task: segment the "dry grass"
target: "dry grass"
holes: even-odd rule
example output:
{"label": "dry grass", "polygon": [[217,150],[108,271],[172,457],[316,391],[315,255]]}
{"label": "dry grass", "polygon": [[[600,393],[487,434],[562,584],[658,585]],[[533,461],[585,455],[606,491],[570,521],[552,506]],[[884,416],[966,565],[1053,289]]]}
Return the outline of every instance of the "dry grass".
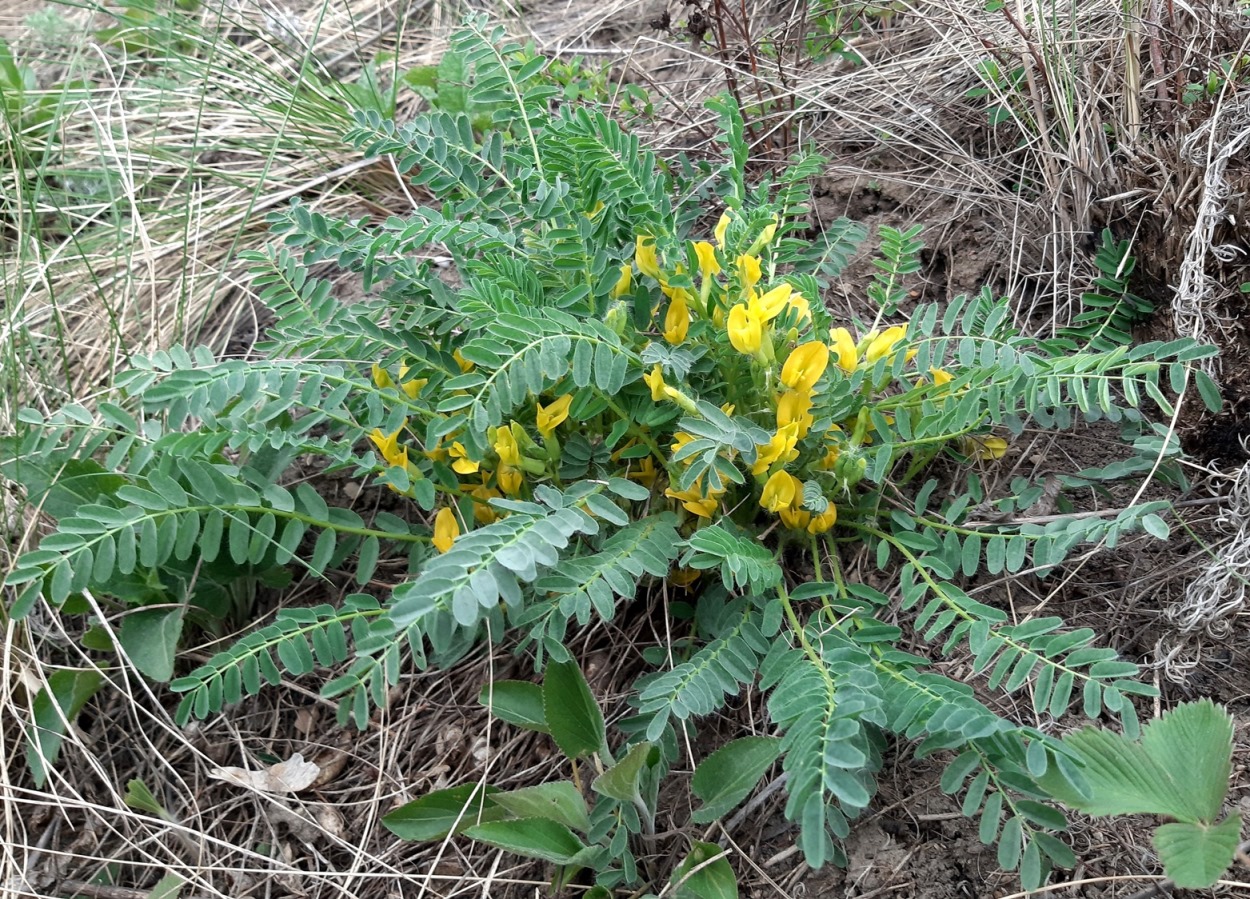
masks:
{"label": "dry grass", "polygon": [[[1203,177],[1207,162],[1238,142],[1245,87],[1184,107],[1175,102],[1181,85],[1247,41],[1246,21],[1228,1],[1177,7],[1170,22],[1131,3],[1092,2],[1045,8],[1031,0],[1011,0],[999,13],[952,2],[901,3],[861,19],[850,40],[863,65],[790,53],[770,63],[758,48],[769,39],[790,47],[803,27],[802,3],[726,4],[725,41],[694,42],[650,28],[663,3],[569,1],[495,10],[546,54],[611,62],[615,79],[647,85],[659,105],[646,139],[662,151],[704,152],[714,121],[701,103],[731,83],[746,102],[759,157],[776,160],[809,141],[830,158],[813,222],[845,212],[876,223],[928,225],[928,294],[942,297],[981,280],[1017,298],[1020,325],[1041,331],[1063,322],[1092,269],[1087,236],[1105,227],[1138,241],[1153,298],[1165,302],[1195,265],[1207,307],[1228,301],[1239,262],[1209,252],[1228,237],[1211,212],[1242,201]],[[334,0],[291,19],[276,5],[204,5],[192,47],[165,60],[107,50],[86,40],[90,11],[64,11],[70,30],[51,35],[22,32],[26,6],[0,12],[0,34],[22,39],[23,56],[51,83],[76,74],[91,78],[90,98],[65,108],[55,143],[10,128],[0,144],[11,160],[18,147],[40,161],[33,167],[0,166],[0,270],[7,310],[0,345],[5,388],[0,420],[10,422],[19,402],[44,407],[99,398],[128,354],[186,341],[246,342],[261,328],[237,251],[265,242],[264,213],[294,196],[342,216],[402,214],[410,199],[386,164],[362,163],[341,140],[347,110],[307,77],[352,79],[372,53],[395,51],[401,68],[436,59],[458,13],[444,6]],[[45,789],[34,789],[21,760],[31,697],[58,667],[95,667],[68,622],[46,613],[5,627],[0,762],[5,837],[0,844],[0,895],[142,897],[168,871],[186,880],[183,896],[529,896],[543,892],[542,868],[456,842],[429,847],[397,843],[378,824],[386,810],[427,790],[477,779],[518,786],[551,777],[550,747],[491,721],[475,700],[481,683],[517,663],[503,650],[479,653],[448,672],[408,675],[363,735],[338,728],[315,683],[292,683],[187,730],[172,725],[170,696],[122,666],[102,671],[107,687],[70,731],[58,770]],[[1142,592],[1159,586],[1105,562],[1076,568],[1060,590],[1029,581],[984,586],[1020,612],[1062,606],[1075,620],[1127,638]],[[786,851],[787,833],[768,833],[775,797],[722,838],[737,849],[735,864],[762,896],[819,892]],[[654,640],[644,615],[629,630],[600,627],[578,638],[598,691],[614,714],[641,664],[634,647]],[[322,767],[326,782],[299,796],[264,794],[208,778],[217,765],[263,766],[299,751]],[[1086,865],[1103,874],[1138,874],[1151,863],[1131,831],[1083,831]],[[1017,91],[986,82],[977,68],[987,58],[1029,69]],[[170,814],[166,821],[124,803],[131,779],[141,779]],[[863,284],[852,271],[830,302],[844,314],[863,309]],[[756,695],[715,726],[737,733],[759,721]],[[1186,556],[1168,562],[1167,581],[1180,596],[1194,561]],[[102,186],[74,195],[65,183],[90,172]],[[900,806],[932,786],[902,777]],[[1002,105],[1008,121],[991,127],[986,104]],[[704,750],[686,746],[687,768]],[[674,804],[672,827],[689,812]]]}

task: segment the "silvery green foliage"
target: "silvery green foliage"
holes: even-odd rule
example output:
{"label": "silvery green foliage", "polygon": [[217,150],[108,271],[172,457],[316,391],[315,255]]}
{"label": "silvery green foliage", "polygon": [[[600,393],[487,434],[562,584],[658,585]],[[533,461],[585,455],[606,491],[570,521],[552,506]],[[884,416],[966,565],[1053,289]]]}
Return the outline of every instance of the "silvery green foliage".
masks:
{"label": "silvery green foliage", "polygon": [[[1120,327],[1085,318],[1058,343],[1026,337],[1013,327],[1011,302],[985,294],[917,308],[907,329],[918,372],[945,366],[954,374],[943,395],[917,388],[911,413],[870,411],[874,442],[863,451],[843,527],[897,574],[895,591],[785,571],[774,548],[729,518],[690,532],[639,483],[614,475],[612,454],[627,452],[624,427],[567,442],[560,485],[541,484],[528,499],[491,499],[499,517],[464,534],[446,554],[431,555],[427,524],[332,506],[292,473],[304,460],[392,488],[429,513],[449,475],[429,460],[409,470],[381,465],[366,438],[411,424],[431,447],[453,432],[475,459],[486,451],[487,431],[559,383],[578,391],[581,420],[609,411],[641,428],[681,428],[694,436],[683,481],[744,478],[726,454],[751,454],[766,435],[756,423],[703,402],[685,416],[652,401],[641,375],[660,361],[672,372],[700,372],[700,358],[678,347],[637,349],[620,335],[651,308],[649,299],[618,315],[611,292],[641,233],[676,255],[707,204],[706,183],[720,184],[739,206],[744,234],[779,220],[773,260],[811,298],[847,263],[864,230],[841,220],[815,242],[798,237],[804,183],[818,164],[807,156],[770,183],[747,188],[741,116],[728,101],[715,102],[728,159],[675,184],[651,152],[600,112],[556,105],[555,88],[541,77],[545,62],[474,19],[452,41],[470,72],[473,106],[495,110],[496,131],[480,134],[466,115],[435,111],[402,125],[360,112],[350,137],[368,155],[385,155],[440,203],[370,225],[330,217],[297,203],[270,218],[279,245],[249,257],[258,294],[277,320],[257,361],[218,359],[202,348],[137,357],[117,381],[125,402],[25,416],[26,434],[7,446],[5,474],[29,485],[59,526],[7,576],[18,618],[42,598],[56,607],[86,590],[127,600],[134,579],[187,587],[191,568],[221,561],[244,571],[290,568],[314,578],[350,570],[359,589],[338,605],[288,610],[171,684],[184,697],[177,718],[204,717],[287,677],[338,665],[323,694],[339,701],[342,720],[364,725],[406,666],[451,663],[484,639],[515,632],[538,663],[569,664],[568,631],[648,598],[673,565],[701,573],[673,659],[639,681],[622,751],[645,741],[675,751],[675,729],[693,726],[753,684],[764,690],[788,785],[786,808],[810,864],[844,859],[838,842],[873,799],[885,741],[895,737],[951,759],[941,785],[981,820],[981,837],[1033,888],[1072,854],[1054,835],[1066,822],[1046,801],[1082,776],[1072,750],[1040,729],[998,716],[968,685],[939,674],[934,664],[956,654],[972,660],[970,678],[991,694],[1030,692],[1037,716],[1112,714],[1135,731],[1131,695],[1151,694],[1134,665],[1054,617],[1015,622],[959,585],[976,574],[1046,573],[1075,549],[1143,530],[1166,535],[1165,503],[1149,502],[1109,515],[1016,521],[1049,487],[1020,479],[995,498],[973,472],[953,495],[924,473],[951,437],[991,424],[1006,432],[1108,419],[1124,429],[1127,459],[1065,477],[1064,485],[1088,485],[1171,465],[1179,450],[1142,416],[1147,400],[1170,415],[1196,361],[1212,352],[1190,340],[1130,345]],[[819,395],[812,416],[827,425],[858,413],[865,387],[904,375],[902,353],[860,368]],[[889,234],[874,294],[891,306],[921,247],[916,230]],[[418,370],[431,386],[412,395],[376,384],[368,365]],[[344,304],[313,265],[358,274],[368,298]],[[449,253],[463,284],[452,290],[426,256]],[[399,583],[376,591],[371,577],[383,561]],[[1197,373],[1197,388],[1211,401],[1214,386]],[[829,500],[804,488],[813,512]]]}

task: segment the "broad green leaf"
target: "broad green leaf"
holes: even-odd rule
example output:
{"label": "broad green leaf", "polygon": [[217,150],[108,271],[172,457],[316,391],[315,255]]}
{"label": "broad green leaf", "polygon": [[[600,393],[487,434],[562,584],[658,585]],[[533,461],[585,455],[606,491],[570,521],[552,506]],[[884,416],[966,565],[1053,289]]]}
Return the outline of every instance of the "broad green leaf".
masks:
{"label": "broad green leaf", "polygon": [[499,792],[498,788],[476,784],[467,784],[434,792],[399,807],[383,817],[382,824],[401,839],[419,841],[441,840],[451,833],[459,833],[472,826],[506,817],[508,811],[495,803],[491,797]]}
{"label": "broad green leaf", "polygon": [[148,893],[146,899],[179,899],[186,881],[180,875],[171,872],[163,877]]}
{"label": "broad green leaf", "polygon": [[1210,823],[1219,815],[1228,784],[1232,746],[1232,718],[1208,699],[1180,705],[1143,729],[1141,743],[1099,728],[1087,728],[1064,737],[1064,742],[1077,753],[1084,766],[1082,772],[1088,782],[1090,797],[1081,797],[1055,772],[1050,772],[1039,781],[1054,796],[1069,805],[1094,816],[1141,813],[1163,814],[1181,821]]}
{"label": "broad green leaf", "polygon": [[691,815],[693,823],[708,823],[722,816],[746,798],[780,753],[780,738],[752,736],[735,740],[714,752],[698,765],[692,778],[691,789],[705,804]]}
{"label": "broad green leaf", "polygon": [[[690,853],[674,871],[671,882],[675,885],[675,899],[738,899],[737,881],[732,868],[725,858],[715,858],[724,852],[715,844],[695,841]],[[716,860],[706,864],[711,858]]]}
{"label": "broad green leaf", "polygon": [[184,607],[179,606],[174,608],[143,609],[126,614],[118,633],[119,641],[126,654],[140,672],[155,681],[165,683],[172,677],[177,649],[182,630]]}
{"label": "broad green leaf", "polygon": [[543,694],[542,687],[531,682],[511,680],[502,680],[484,686],[479,696],[479,703],[488,708],[499,719],[526,729],[544,733],[549,733],[543,707]]}
{"label": "broad green leaf", "polygon": [[123,802],[129,807],[137,810],[146,812],[168,821],[174,821],[173,817],[154,796],[143,780],[139,779],[132,779],[127,784]]}
{"label": "broad green leaf", "polygon": [[625,802],[635,802],[640,796],[640,779],[644,770],[658,759],[658,749],[648,741],[634,745],[621,761],[604,772],[592,785],[595,792]]}
{"label": "broad green leaf", "polygon": [[587,848],[567,826],[545,818],[525,818],[487,822],[467,829],[463,833],[471,838],[522,856],[541,859],[557,864],[567,864]]}
{"label": "broad green leaf", "polygon": [[605,743],[606,732],[603,716],[580,669],[574,662],[551,662],[547,667],[542,688],[544,713],[551,736],[563,752],[571,759],[606,750]]}
{"label": "broad green leaf", "polygon": [[26,760],[36,786],[42,789],[47,779],[48,771],[58,758],[67,722],[73,721],[84,705],[99,688],[104,680],[98,671],[66,669],[55,672],[49,676],[47,686],[36,697],[33,704],[33,724],[27,728],[27,742]]}
{"label": "broad green leaf", "polygon": [[1166,873],[1178,887],[1186,889],[1204,889],[1212,886],[1232,861],[1240,839],[1241,815],[1233,814],[1220,824],[1212,826],[1198,823],[1172,823],[1163,825],[1156,830],[1153,841]]}
{"label": "broad green leaf", "polygon": [[492,794],[491,799],[518,818],[543,818],[563,824],[570,828],[584,833],[590,829],[589,813],[584,799],[576,787],[569,781],[559,781],[552,783]]}
{"label": "broad green leaf", "polygon": [[[1144,749],[1172,778],[1181,797],[1185,799],[1194,819],[1210,823],[1220,816],[1231,770],[1233,723],[1231,715],[1206,698],[1197,702],[1177,706],[1143,729],[1141,742]],[[1187,820],[1186,815],[1172,814],[1178,819]]]}

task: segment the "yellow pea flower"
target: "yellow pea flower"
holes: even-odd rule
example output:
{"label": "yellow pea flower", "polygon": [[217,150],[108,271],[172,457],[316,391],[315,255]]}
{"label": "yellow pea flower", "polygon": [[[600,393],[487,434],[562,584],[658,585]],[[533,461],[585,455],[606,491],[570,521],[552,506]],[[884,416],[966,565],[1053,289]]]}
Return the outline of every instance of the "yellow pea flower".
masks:
{"label": "yellow pea flower", "polygon": [[393,383],[387,370],[375,362],[371,369],[371,375],[374,383],[379,389],[384,389],[393,385]]}
{"label": "yellow pea flower", "polygon": [[778,225],[778,217],[774,214],[772,222],[763,229],[760,234],[755,243],[757,249],[768,245],[774,238]]}
{"label": "yellow pea flower", "polygon": [[700,518],[711,519],[715,513],[719,504],[717,496],[705,495],[702,489],[700,479],[687,490],[681,491],[676,490],[671,487],[665,490],[665,495],[680,502],[685,509]]}
{"label": "yellow pea flower", "polygon": [[693,435],[683,431],[674,432],[674,440],[670,447],[671,452],[675,455],[682,447],[696,439]]}
{"label": "yellow pea flower", "polygon": [[807,528],[812,520],[812,516],[809,511],[792,507],[786,507],[777,512],[784,526],[791,529],[800,530]]}
{"label": "yellow pea flower", "polygon": [[596,202],[592,209],[585,213],[586,218],[593,221],[597,216],[605,207],[605,203],[601,200]]}
{"label": "yellow pea flower", "polygon": [[570,406],[573,398],[571,394],[565,394],[544,407],[540,404],[537,405],[537,429],[544,438],[549,438],[556,428],[568,418]]}
{"label": "yellow pea flower", "polygon": [[639,234],[636,239],[635,260],[640,272],[658,280],[660,276],[659,262],[654,239],[649,235],[643,235]]}
{"label": "yellow pea flower", "polygon": [[389,466],[406,468],[408,460],[406,447],[399,447],[398,443],[399,429],[389,435],[384,435],[380,429],[375,428],[368,436],[378,449],[384,460]]}
{"label": "yellow pea flower", "polygon": [[462,373],[467,373],[473,370],[475,366],[473,363],[464,358],[459,348],[457,348],[453,353],[453,357]]}
{"label": "yellow pea flower", "polygon": [[787,307],[793,292],[789,284],[783,283],[761,295],[752,295],[749,306],[758,316],[765,323],[772,321]]}
{"label": "yellow pea flower", "polygon": [[951,373],[939,368],[930,368],[929,372],[932,378],[934,385],[939,386],[943,386],[951,382],[955,378]]}
{"label": "yellow pea flower", "polygon": [[778,401],[777,410],[777,426],[781,428],[792,424],[796,426],[798,439],[805,437],[814,423],[814,418],[810,413],[812,398],[810,393],[793,390],[784,392]]}
{"label": "yellow pea flower", "polygon": [[995,436],[963,436],[959,442],[960,449],[966,454],[982,461],[992,461],[1000,459],[1005,455],[1009,445],[1005,439]]}
{"label": "yellow pea flower", "polygon": [[837,518],[837,510],[835,505],[831,501],[826,508],[825,512],[820,513],[812,516],[806,527],[807,531],[814,535],[824,533],[831,529],[836,524]]}
{"label": "yellow pea flower", "polygon": [[848,374],[854,372],[857,366],[858,355],[857,346],[848,329],[840,327],[830,329],[830,337],[833,352],[837,355],[837,365]]}
{"label": "yellow pea flower", "polygon": [[456,539],[461,533],[459,524],[453,511],[448,507],[442,507],[435,517],[432,542],[440,553],[446,553],[451,549]]}
{"label": "yellow pea flower", "polygon": [[483,484],[471,489],[470,494],[475,500],[473,506],[475,522],[484,525],[490,524],[498,519],[498,514],[495,508],[488,503],[490,499],[500,497],[502,493]]}
{"label": "yellow pea flower", "polygon": [[620,276],[611,291],[611,298],[616,299],[630,292],[632,285],[632,266],[625,264],[620,267]]}
{"label": "yellow pea flower", "polygon": [[736,263],[744,292],[750,292],[762,277],[760,260],[757,256],[749,255],[742,255],[737,258]]}
{"label": "yellow pea flower", "polygon": [[737,304],[730,310],[727,322],[727,330],[730,341],[734,348],[743,354],[752,355],[759,351],[762,343],[763,333],[763,323],[759,316],[742,304]]}
{"label": "yellow pea flower", "polygon": [[649,373],[644,373],[643,378],[651,390],[651,397],[654,402],[660,402],[664,400],[665,396],[665,385],[662,374],[662,365],[657,362]]}
{"label": "yellow pea flower", "polygon": [[647,488],[651,488],[658,474],[652,457],[647,456],[639,460],[637,469],[628,471],[627,478],[638,482]]}
{"label": "yellow pea flower", "polygon": [[714,236],[717,247],[723,250],[725,246],[725,239],[727,230],[732,220],[731,216],[728,210],[723,213],[714,229]]}
{"label": "yellow pea flower", "polygon": [[461,442],[452,442],[449,452],[449,455],[454,461],[452,465],[453,470],[460,474],[472,474],[478,472],[480,464],[468,458],[467,451]]}
{"label": "yellow pea flower", "polygon": [[405,381],[407,374],[411,369],[406,365],[401,365],[399,371],[400,389],[411,399],[416,399],[420,392],[428,383],[428,379],[416,379]]}
{"label": "yellow pea flower", "polygon": [[677,289],[671,299],[664,323],[664,338],[670,344],[675,346],[681,344],[686,338],[688,332],[690,317],[685,290]]}
{"label": "yellow pea flower", "polygon": [[799,326],[811,322],[811,310],[809,301],[800,293],[793,293],[790,298],[788,304],[790,308],[796,310],[796,321]]}
{"label": "yellow pea flower", "polygon": [[869,364],[873,364],[890,353],[897,344],[904,338],[907,328],[901,324],[889,328],[869,341],[864,354],[865,362]]}
{"label": "yellow pea flower", "polygon": [[767,444],[762,444],[757,451],[757,458],[751,469],[753,475],[761,475],[765,472],[775,463],[779,461],[783,463],[792,461],[799,456],[795,448],[798,440],[798,432],[799,426],[797,422],[791,422],[783,427],[779,428]]}
{"label": "yellow pea flower", "polygon": [[811,341],[795,348],[789,355],[784,363],[780,377],[783,384],[799,392],[810,392],[824,373],[828,365],[830,355],[829,348],[821,341]]}
{"label": "yellow pea flower", "polygon": [[688,587],[700,578],[701,572],[697,569],[677,568],[673,568],[670,573],[667,579],[670,584],[683,588]]}
{"label": "yellow pea flower", "polygon": [[519,469],[506,464],[500,466],[496,474],[499,487],[506,495],[513,496],[519,493],[523,478],[522,473]]}
{"label": "yellow pea flower", "polygon": [[777,512],[792,505],[796,497],[801,494],[801,484],[795,477],[785,470],[779,470],[768,479],[764,486],[760,501],[761,507],[773,512]]}
{"label": "yellow pea flower", "polygon": [[833,470],[841,453],[841,446],[837,444],[828,445],[827,451],[825,455],[818,464],[818,468],[828,471]]}
{"label": "yellow pea flower", "polygon": [[736,408],[735,404],[731,403],[725,403],[720,407],[722,412],[729,416],[733,415]]}
{"label": "yellow pea flower", "polygon": [[712,244],[705,241],[697,241],[693,245],[698,261],[700,274],[704,279],[713,277],[723,271],[716,257],[716,251]]}
{"label": "yellow pea flower", "polygon": [[515,437],[509,427],[501,427],[496,429],[494,448],[496,453],[503,464],[516,467],[521,466],[520,450]]}

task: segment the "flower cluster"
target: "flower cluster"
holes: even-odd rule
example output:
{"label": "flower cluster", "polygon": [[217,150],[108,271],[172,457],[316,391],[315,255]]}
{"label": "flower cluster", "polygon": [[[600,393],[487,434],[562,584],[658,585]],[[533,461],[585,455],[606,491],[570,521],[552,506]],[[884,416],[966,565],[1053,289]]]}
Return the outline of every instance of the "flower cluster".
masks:
{"label": "flower cluster", "polygon": [[[838,524],[838,503],[855,502],[853,489],[866,474],[867,453],[882,420],[891,425],[903,411],[889,400],[914,386],[896,379],[898,359],[910,363],[917,351],[908,346],[909,324],[896,324],[857,335],[847,326],[828,327],[828,314],[814,315],[808,298],[777,270],[772,245],[778,222],[751,225],[745,215],[726,211],[714,229],[714,240],[662,244],[646,233],[636,237],[632,262],[621,266],[609,298],[608,325],[631,350],[646,357],[649,342],[666,348],[648,361],[637,387],[626,387],[633,400],[677,407],[650,425],[633,421],[620,404],[583,428],[590,442],[617,434],[606,463],[609,473],[631,479],[655,491],[694,528],[728,514],[746,524],[764,512],[790,531],[818,536]],[[508,420],[471,440],[457,430],[418,450],[401,440],[405,427],[387,435],[376,429],[370,437],[387,467],[407,470],[414,481],[433,468],[446,497],[434,516],[432,544],[447,553],[464,529],[491,523],[506,512],[490,500],[522,497],[543,480],[559,484],[562,454],[559,431],[575,408],[595,407],[592,388],[584,396],[569,378],[552,385],[552,396],[530,397]],[[706,460],[707,441],[690,448],[696,438],[671,422],[701,417],[707,401],[715,401],[726,415],[748,424],[754,445],[716,448],[716,462],[738,473],[731,479],[689,469],[696,456]],[[374,364],[375,386],[417,401],[427,384],[401,365],[397,376]],[[1000,458],[1007,446],[1001,438],[958,434],[951,439],[967,455],[980,459]],[[933,367],[913,385],[936,399],[958,391],[951,374]],[[832,390],[846,396],[845,381],[856,398],[851,413],[829,414]],[[649,308],[650,327],[635,331],[625,310],[631,301]],[[465,374],[475,367],[456,350],[455,359]]]}

